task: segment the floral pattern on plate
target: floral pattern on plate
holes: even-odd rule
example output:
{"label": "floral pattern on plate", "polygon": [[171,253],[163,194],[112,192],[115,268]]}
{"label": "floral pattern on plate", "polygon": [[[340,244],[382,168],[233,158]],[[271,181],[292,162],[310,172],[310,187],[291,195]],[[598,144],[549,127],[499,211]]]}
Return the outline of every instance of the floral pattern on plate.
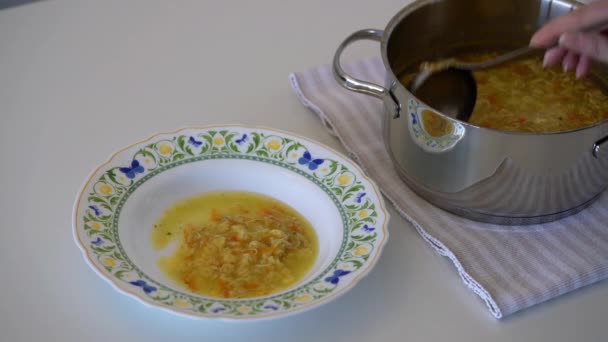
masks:
{"label": "floral pattern on plate", "polygon": [[[354,163],[323,146],[303,138],[268,129],[233,126],[224,127],[188,128],[172,133],[160,134],[115,154],[110,160],[93,173],[78,196],[74,214],[74,233],[77,243],[91,266],[120,291],[131,295],[147,304],[158,306],[173,312],[197,317],[238,319],[275,317],[312,308],[330,300],[349,289],[373,267],[388,237],[387,224],[389,218],[378,190]],[[118,218],[126,202],[140,186],[154,177],[175,168],[217,159],[242,159],[267,164],[305,178],[329,196],[342,217],[341,242],[327,267],[313,279],[281,293],[259,298],[233,300],[202,297],[186,293],[151,277],[139,268],[126,253],[118,231]]]}

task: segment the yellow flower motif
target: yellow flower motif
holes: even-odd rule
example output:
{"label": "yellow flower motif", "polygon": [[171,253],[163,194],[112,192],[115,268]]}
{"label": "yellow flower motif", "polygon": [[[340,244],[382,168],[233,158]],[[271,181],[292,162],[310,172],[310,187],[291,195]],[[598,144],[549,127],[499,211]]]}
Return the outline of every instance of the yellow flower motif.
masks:
{"label": "yellow flower motif", "polygon": [[108,267],[115,267],[116,265],[116,260],[110,257],[105,257],[102,261],[103,265],[104,265]]}
{"label": "yellow flower motif", "polygon": [[161,154],[166,155],[167,155],[173,152],[173,147],[167,144],[161,144],[158,149]]}
{"label": "yellow flower motif", "polygon": [[277,139],[271,139],[267,144],[267,148],[273,151],[277,151],[281,149],[282,145],[280,141]]}
{"label": "yellow flower motif", "polygon": [[213,138],[213,144],[217,146],[220,146],[224,144],[224,140],[221,136],[217,136]]}
{"label": "yellow flower motif", "polygon": [[353,254],[358,257],[368,254],[369,250],[368,247],[364,246],[359,246],[355,248]]}
{"label": "yellow flower motif", "polygon": [[120,176],[119,179],[122,183],[123,182],[127,179],[123,176]]}
{"label": "yellow flower motif", "polygon": [[369,215],[368,211],[364,209],[364,210],[359,211],[357,214],[358,217],[362,219],[367,217]]}
{"label": "yellow flower motif", "polygon": [[298,157],[298,154],[294,152],[291,154],[292,159],[293,158],[294,159]]}
{"label": "yellow flower motif", "polygon": [[99,193],[105,196],[107,196],[113,192],[113,187],[110,185],[103,183],[102,183],[97,186],[97,189]]}
{"label": "yellow flower motif", "polygon": [[329,169],[325,167],[320,170],[324,173],[326,173],[330,170]]}
{"label": "yellow flower motif", "polygon": [[312,296],[308,294],[303,294],[296,297],[295,298],[296,301],[301,302],[308,302],[312,300]]}
{"label": "yellow flower motif", "polygon": [[144,163],[148,164],[152,161],[148,158],[146,158],[144,161]]}
{"label": "yellow flower motif", "polygon": [[336,178],[337,181],[340,186],[344,186],[348,185],[351,179],[350,175],[346,174],[342,174]]}
{"label": "yellow flower motif", "polygon": [[190,306],[189,302],[186,301],[182,299],[175,299],[173,303],[177,306],[183,308]]}
{"label": "yellow flower motif", "polygon": [[251,310],[251,308],[250,307],[242,306],[243,307],[239,307],[237,310],[241,313],[245,314],[250,312]]}
{"label": "yellow flower motif", "polygon": [[89,225],[90,228],[95,231],[99,231],[101,228],[101,224],[97,222],[90,222]]}

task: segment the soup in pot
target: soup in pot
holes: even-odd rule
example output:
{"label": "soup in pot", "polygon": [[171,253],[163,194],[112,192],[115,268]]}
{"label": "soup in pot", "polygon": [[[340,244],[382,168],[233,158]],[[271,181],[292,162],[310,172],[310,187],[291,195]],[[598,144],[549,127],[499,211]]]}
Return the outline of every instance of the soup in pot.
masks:
{"label": "soup in pot", "polygon": [[[564,131],[590,126],[608,118],[608,97],[590,78],[576,79],[573,73],[566,73],[556,68],[543,68],[541,56],[528,56],[496,67],[473,72],[477,85],[477,101],[468,122],[478,126],[509,131],[541,133]],[[458,56],[457,59],[468,62],[485,60],[497,56],[497,53],[480,53]],[[409,75],[400,80],[406,85],[413,75]]]}

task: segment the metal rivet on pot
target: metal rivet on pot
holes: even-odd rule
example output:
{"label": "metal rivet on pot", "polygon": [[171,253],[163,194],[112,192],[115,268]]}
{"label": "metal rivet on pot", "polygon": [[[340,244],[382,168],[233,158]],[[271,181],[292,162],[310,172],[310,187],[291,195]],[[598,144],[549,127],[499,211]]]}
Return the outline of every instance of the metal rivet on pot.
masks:
{"label": "metal rivet on pot", "polygon": [[608,136],[605,137],[595,142],[593,145],[592,153],[594,157],[598,158],[598,154],[600,150],[601,145],[607,142],[608,140]]}

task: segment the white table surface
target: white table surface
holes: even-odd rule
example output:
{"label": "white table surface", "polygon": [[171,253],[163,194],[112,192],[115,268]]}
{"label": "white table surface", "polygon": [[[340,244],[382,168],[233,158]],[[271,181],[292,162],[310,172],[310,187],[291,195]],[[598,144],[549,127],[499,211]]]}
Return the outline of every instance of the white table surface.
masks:
{"label": "white table surface", "polygon": [[[330,62],[336,45],[350,32],[365,27],[381,28],[408,0],[349,1],[345,0],[171,1],[42,1],[0,11],[0,230],[0,341],[11,341],[161,341],[214,340],[281,341],[608,341],[608,282],[599,283],[499,321],[490,316],[483,303],[463,285],[450,261],[435,254],[408,224],[391,209],[390,240],[376,268],[349,293],[316,310],[274,321],[230,323],[183,318],[149,308],[115,291],[86,265],[72,238],[71,211],[76,194],[88,173],[117,149],[161,131],[167,131],[184,126],[223,123],[260,124],[303,134],[342,151],[337,141],[325,131],[317,118],[300,105],[289,86],[287,73]],[[372,42],[351,49],[346,59],[377,54],[380,48]]]}

